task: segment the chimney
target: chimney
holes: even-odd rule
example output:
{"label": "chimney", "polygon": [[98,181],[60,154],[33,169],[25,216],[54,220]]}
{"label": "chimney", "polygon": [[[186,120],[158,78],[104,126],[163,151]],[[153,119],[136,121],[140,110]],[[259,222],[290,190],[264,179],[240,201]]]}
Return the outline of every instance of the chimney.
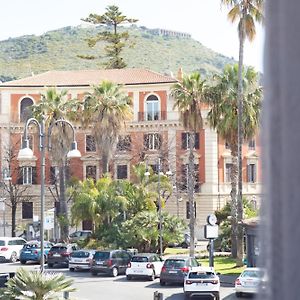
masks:
{"label": "chimney", "polygon": [[178,70],[177,77],[178,80],[181,81],[182,81],[183,77],[183,71],[181,66]]}

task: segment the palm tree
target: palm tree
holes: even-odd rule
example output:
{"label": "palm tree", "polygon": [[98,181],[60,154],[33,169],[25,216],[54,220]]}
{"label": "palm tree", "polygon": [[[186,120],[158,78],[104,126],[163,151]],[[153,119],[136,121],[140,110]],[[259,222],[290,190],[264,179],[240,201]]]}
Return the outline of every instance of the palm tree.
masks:
{"label": "palm tree", "polygon": [[109,171],[109,161],[117,142],[118,137],[125,125],[125,121],[131,119],[132,114],[130,97],[121,91],[121,86],[108,81],[104,81],[99,85],[94,87],[93,92],[86,95],[82,105],[82,114],[80,115],[80,119],[85,127],[93,123],[93,134],[98,145],[98,148],[101,149],[102,157],[103,175]]}
{"label": "palm tree", "polygon": [[41,101],[38,103],[32,106],[33,116],[40,120],[44,115],[47,128],[52,127],[51,142],[52,147],[51,154],[52,163],[57,165],[59,168],[59,211],[58,216],[60,221],[61,233],[61,237],[64,241],[68,236],[69,232],[67,203],[66,199],[65,178],[65,173],[67,162],[66,155],[70,148],[72,140],[72,133],[70,127],[62,123],[57,124],[54,126],[55,121],[62,119],[66,119],[70,106],[70,102],[67,96],[67,91],[63,89],[60,93],[54,88],[48,88],[46,93],[41,95]]}
{"label": "palm tree", "polygon": [[[246,38],[251,42],[255,37],[256,33],[255,22],[262,23],[263,21],[263,0],[221,0],[222,4],[227,6],[231,9],[228,13],[228,19],[232,22],[238,21],[239,50],[238,80],[238,93],[237,97],[238,101],[238,129],[237,127],[238,135],[238,188],[237,207],[238,223],[240,223],[243,217],[242,190],[242,161],[243,125],[242,117],[243,119],[243,80],[242,75],[244,48],[244,43]],[[238,226],[238,251],[240,255],[243,253],[242,242],[243,238],[243,234],[241,226]]]}
{"label": "palm tree", "polygon": [[[238,133],[237,129],[238,125],[238,65],[227,65],[224,69],[222,74],[213,76],[213,85],[210,90],[209,94],[210,96],[208,101],[210,108],[207,118],[211,127],[215,129],[220,136],[227,142],[231,150],[232,159],[231,180],[231,200],[232,230],[232,251],[233,257],[237,257],[237,264],[242,263],[243,252],[237,251],[237,241],[241,245],[240,250],[243,249],[243,240],[237,240],[237,218],[236,220],[238,206],[237,199],[238,165]],[[242,136],[244,140],[249,140],[256,134],[259,124],[260,109],[261,103],[262,90],[258,85],[258,75],[252,67],[244,68],[242,75],[243,81],[243,98],[244,106],[242,118],[243,130]]]}
{"label": "palm tree", "polygon": [[189,153],[188,176],[188,196],[190,211],[190,225],[189,223],[191,240],[190,251],[190,256],[194,257],[195,225],[194,200],[194,157],[195,135],[203,126],[201,111],[201,104],[205,102],[205,95],[206,85],[205,80],[202,80],[199,73],[194,73],[189,76],[183,76],[182,82],[176,83],[172,88],[172,94],[175,99],[175,103],[174,107],[178,108],[180,116],[180,119],[184,128],[189,132]]}
{"label": "palm tree", "polygon": [[21,268],[16,272],[15,277],[9,279],[7,283],[7,287],[1,291],[0,298],[4,300],[23,299],[43,300],[58,299],[56,292],[71,292],[76,290],[71,287],[73,280],[71,279],[66,279],[62,273],[42,273],[39,271],[29,271],[25,269]]}

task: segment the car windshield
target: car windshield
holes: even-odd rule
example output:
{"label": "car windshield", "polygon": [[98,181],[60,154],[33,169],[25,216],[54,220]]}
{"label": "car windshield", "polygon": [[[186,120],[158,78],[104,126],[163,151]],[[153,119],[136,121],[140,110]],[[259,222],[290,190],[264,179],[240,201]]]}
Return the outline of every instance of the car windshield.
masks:
{"label": "car windshield", "polygon": [[0,240],[0,246],[5,246],[5,241],[4,240]]}
{"label": "car windshield", "polygon": [[134,262],[148,262],[148,257],[142,256],[133,256],[131,261]]}
{"label": "car windshield", "polygon": [[167,268],[181,268],[185,266],[185,261],[183,260],[171,259],[167,259],[165,262],[164,266]]}
{"label": "car windshield", "polygon": [[241,277],[245,277],[258,278],[262,278],[264,274],[265,273],[261,270],[246,270],[242,273]]}
{"label": "car windshield", "polygon": [[189,277],[189,278],[194,279],[203,279],[214,278],[215,276],[216,275],[212,272],[208,272],[200,271],[198,272],[190,272]]}
{"label": "car windshield", "polygon": [[24,244],[23,249],[33,249],[38,248],[41,246],[38,244]]}
{"label": "car windshield", "polygon": [[109,259],[110,255],[110,253],[108,252],[96,252],[94,256],[95,259],[102,260]]}
{"label": "car windshield", "polygon": [[71,256],[71,257],[76,258],[88,258],[90,254],[88,251],[76,251],[72,253]]}

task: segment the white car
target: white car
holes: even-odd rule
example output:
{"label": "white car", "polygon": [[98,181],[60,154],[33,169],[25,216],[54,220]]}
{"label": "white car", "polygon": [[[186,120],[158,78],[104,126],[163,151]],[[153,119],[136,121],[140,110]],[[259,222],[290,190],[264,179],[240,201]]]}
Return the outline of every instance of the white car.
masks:
{"label": "white car", "polygon": [[5,261],[16,262],[19,258],[21,249],[22,249],[24,244],[26,243],[26,240],[22,238],[16,237],[0,237],[0,261]]}
{"label": "white car", "polygon": [[78,250],[71,253],[69,259],[69,269],[70,271],[81,270],[90,270],[91,264],[91,262],[95,253],[95,250]]}
{"label": "white car", "polygon": [[213,299],[220,300],[219,290],[220,292],[220,281],[219,276],[215,273],[214,268],[210,267],[193,267],[188,273],[184,281],[184,286],[183,290],[184,290],[185,299],[189,299],[190,297],[199,296],[215,297]]}
{"label": "white car", "polygon": [[243,294],[254,294],[258,292],[259,286],[260,284],[263,280],[265,276],[265,272],[262,269],[253,267],[249,267],[244,270],[236,280],[235,283],[235,288],[236,296],[241,298]]}
{"label": "white car", "polygon": [[163,265],[163,261],[159,255],[152,253],[141,253],[133,256],[130,262],[127,267],[126,272],[126,277],[129,281],[130,280],[134,277],[144,277],[149,279],[150,280],[154,280],[155,278],[160,276],[161,270]]}

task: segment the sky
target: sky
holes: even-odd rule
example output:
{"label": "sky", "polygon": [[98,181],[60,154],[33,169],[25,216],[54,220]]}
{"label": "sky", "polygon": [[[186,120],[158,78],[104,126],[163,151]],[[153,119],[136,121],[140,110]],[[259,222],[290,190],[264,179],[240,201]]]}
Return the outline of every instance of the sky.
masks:
{"label": "sky", "polygon": [[[18,36],[35,34],[40,35],[47,31],[56,29],[67,26],[76,26],[84,23],[79,19],[87,17],[91,13],[101,14],[105,13],[105,8],[110,5],[117,5],[122,13],[128,17],[138,19],[137,26],[145,26],[149,28],[160,28],[173,30],[190,33],[194,39],[200,42],[205,46],[215,51],[238,60],[238,45],[237,24],[233,24],[228,21],[227,16],[228,8],[220,5],[220,0],[113,0],[109,1],[105,0],[1,0],[2,6],[0,13],[0,40]],[[253,43],[246,42],[245,46],[244,59],[245,64],[254,66],[259,71],[263,71],[263,55],[264,33],[263,29],[258,25],[256,39]]]}

